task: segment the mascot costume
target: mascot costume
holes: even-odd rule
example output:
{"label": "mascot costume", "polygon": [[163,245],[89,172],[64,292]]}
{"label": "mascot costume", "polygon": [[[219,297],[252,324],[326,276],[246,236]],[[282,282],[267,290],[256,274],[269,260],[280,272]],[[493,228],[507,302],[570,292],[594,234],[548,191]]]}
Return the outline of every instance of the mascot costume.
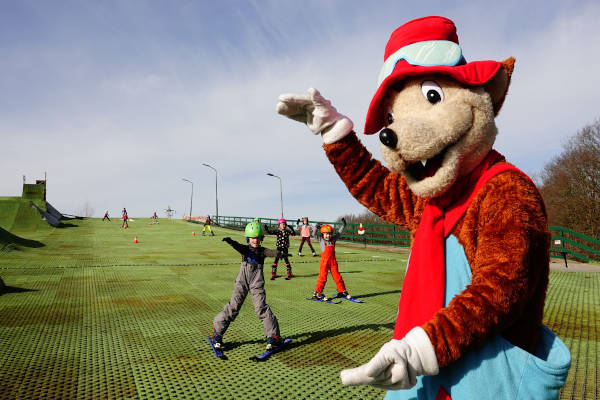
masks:
{"label": "mascot costume", "polygon": [[364,132],[370,135],[378,131],[386,167],[372,157],[355,135],[352,121],[340,113],[315,89],[309,89],[308,94],[285,94],[280,96],[276,112],[306,124],[312,132],[322,136],[325,153],[352,195],[363,205],[386,221],[405,227],[411,234],[411,252],[402,290],[393,338],[366,364],[340,372],[342,383],[348,385],[368,384],[388,390],[387,399],[557,399],[570,367],[570,353],[562,341],[541,323],[548,281],[550,237],[543,200],[531,179],[506,161],[502,155],[492,149],[497,133],[495,120],[507,93],[515,60],[466,62],[460,47],[454,23],[447,18],[432,16],[411,21],[394,30],[387,44],[377,90],[369,106]]}

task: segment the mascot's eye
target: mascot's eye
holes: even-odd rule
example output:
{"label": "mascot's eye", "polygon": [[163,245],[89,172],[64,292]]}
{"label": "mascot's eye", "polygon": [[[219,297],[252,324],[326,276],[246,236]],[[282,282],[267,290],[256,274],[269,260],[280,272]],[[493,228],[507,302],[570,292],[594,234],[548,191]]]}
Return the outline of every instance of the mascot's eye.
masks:
{"label": "mascot's eye", "polygon": [[444,100],[444,94],[441,88],[436,82],[432,81],[424,81],[422,85],[421,89],[424,96],[431,104],[435,104],[439,102]]}
{"label": "mascot's eye", "polygon": [[394,122],[394,116],[392,112],[390,111],[388,111],[386,116],[387,124],[390,125]]}

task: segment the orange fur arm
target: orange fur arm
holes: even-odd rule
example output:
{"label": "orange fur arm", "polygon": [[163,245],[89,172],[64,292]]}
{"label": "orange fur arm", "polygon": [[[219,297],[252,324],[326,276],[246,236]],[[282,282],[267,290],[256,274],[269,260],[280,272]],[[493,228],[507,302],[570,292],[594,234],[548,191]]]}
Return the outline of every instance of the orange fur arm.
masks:
{"label": "orange fur arm", "polygon": [[437,312],[431,320],[423,326],[432,341],[440,368],[461,357],[465,352],[497,334],[502,334],[507,340],[529,352],[533,352],[539,336],[549,272],[549,252],[550,238],[543,201],[534,185],[522,174],[514,172],[505,172],[491,179],[474,199],[469,208],[452,232],[463,246],[472,271],[472,283],[461,293],[454,298],[447,307]]}
{"label": "orange fur arm", "polygon": [[392,172],[372,157],[353,132],[337,142],[323,146],[329,159],[334,166],[336,171],[352,195],[363,205],[377,215],[389,222],[406,227],[414,233],[418,225],[424,205],[424,200],[418,198],[409,190],[405,179],[399,174]]}

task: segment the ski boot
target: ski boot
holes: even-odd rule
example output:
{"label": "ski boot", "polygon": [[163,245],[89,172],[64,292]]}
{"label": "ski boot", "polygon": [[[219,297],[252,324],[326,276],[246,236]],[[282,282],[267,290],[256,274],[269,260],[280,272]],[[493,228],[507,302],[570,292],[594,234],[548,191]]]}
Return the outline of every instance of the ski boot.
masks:
{"label": "ski boot", "polygon": [[276,336],[272,336],[272,337],[267,338],[266,350],[270,350],[277,347],[281,346],[283,342],[282,342],[281,338],[280,338]]}
{"label": "ski boot", "polygon": [[323,295],[323,293],[314,291],[312,298],[317,300],[328,301],[329,299]]}
{"label": "ski boot", "polygon": [[213,333],[210,337],[210,339],[215,349],[222,349],[223,346],[222,337],[221,335],[215,332],[213,332]]}
{"label": "ski boot", "polygon": [[276,276],[277,266],[278,265],[274,264],[272,266],[272,271],[271,280],[275,280]]}

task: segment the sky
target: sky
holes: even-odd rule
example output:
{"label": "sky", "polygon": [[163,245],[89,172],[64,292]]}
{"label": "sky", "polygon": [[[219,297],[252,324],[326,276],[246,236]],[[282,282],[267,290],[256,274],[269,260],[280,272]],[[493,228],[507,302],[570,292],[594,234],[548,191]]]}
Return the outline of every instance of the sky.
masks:
{"label": "sky", "polygon": [[301,124],[278,115],[274,110],[280,93],[305,93],[311,86],[319,89],[341,113],[352,119],[361,140],[377,159],[382,159],[378,136],[362,134],[367,107],[375,91],[385,45],[392,31],[409,20],[429,15],[443,15],[455,21],[463,53],[468,61],[517,59],[508,96],[496,121],[499,131],[495,148],[526,173],[535,177],[577,131],[600,118],[599,86],[600,1],[423,1],[419,2],[340,0],[204,1],[78,0],[74,1],[0,0],[0,196],[20,196],[24,174],[29,184],[47,175],[47,199],[56,209],[68,214],[80,214],[87,203],[100,218],[106,210],[117,217],[124,206],[132,217],[149,217],[155,209],[162,218],[169,205],[179,218],[189,213],[191,199],[194,215],[214,215],[218,196],[219,215],[273,217],[281,216],[280,187],[282,183],[284,216],[293,220],[301,216],[330,221],[344,214],[364,212],[364,208],[352,198],[323,153],[321,140]]}

